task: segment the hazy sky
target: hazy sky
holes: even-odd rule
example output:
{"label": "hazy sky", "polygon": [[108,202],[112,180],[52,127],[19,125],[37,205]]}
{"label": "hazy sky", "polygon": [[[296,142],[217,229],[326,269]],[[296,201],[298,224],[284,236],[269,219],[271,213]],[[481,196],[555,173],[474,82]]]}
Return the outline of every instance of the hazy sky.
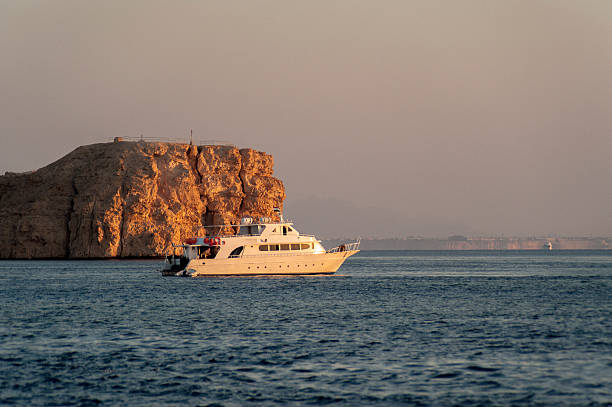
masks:
{"label": "hazy sky", "polygon": [[0,172],[30,170],[46,165],[80,145],[111,140],[114,136],[185,137],[191,127],[196,139],[229,141],[241,147],[254,147],[275,155],[276,175],[284,181],[288,196],[284,211],[303,229],[327,237],[353,234],[385,236],[472,234],[505,235],[612,235],[612,1],[431,1],[388,0],[304,1],[52,1],[0,0]]}

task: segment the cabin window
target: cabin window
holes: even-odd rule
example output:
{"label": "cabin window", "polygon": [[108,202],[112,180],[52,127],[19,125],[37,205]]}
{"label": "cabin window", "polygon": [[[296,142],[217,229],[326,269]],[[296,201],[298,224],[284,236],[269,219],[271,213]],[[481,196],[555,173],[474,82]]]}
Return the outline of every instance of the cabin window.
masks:
{"label": "cabin window", "polygon": [[291,244],[291,250],[300,250],[300,244]]}
{"label": "cabin window", "polygon": [[286,229],[290,232],[293,232],[293,229],[290,227],[289,227]]}
{"label": "cabin window", "polygon": [[281,250],[290,250],[290,245],[288,244],[281,244],[280,247]]}
{"label": "cabin window", "polygon": [[[199,259],[214,259],[215,257],[219,251],[219,247],[215,246],[211,247],[207,246],[197,246],[198,256]],[[192,250],[196,250],[195,246]]]}
{"label": "cabin window", "polygon": [[272,233],[276,233],[277,231],[277,230],[275,227],[272,232]]}
{"label": "cabin window", "polygon": [[244,246],[240,246],[236,248],[230,253],[229,257],[238,257],[241,255],[244,248]]}
{"label": "cabin window", "polygon": [[285,226],[283,226],[283,235],[287,235],[287,227]]}
{"label": "cabin window", "polygon": [[215,258],[218,253],[220,249],[220,247],[218,246],[212,246],[214,247],[210,247],[210,252],[207,254],[206,254],[204,258],[211,259]]}
{"label": "cabin window", "polygon": [[260,251],[267,251],[269,250],[268,245],[260,245],[259,248]]}
{"label": "cabin window", "polygon": [[270,251],[278,251],[279,249],[279,245],[277,244],[272,244],[274,245],[269,245],[270,247]]}
{"label": "cabin window", "polygon": [[262,231],[263,230],[261,225],[252,225],[246,226],[242,225],[244,226],[240,226],[239,235],[243,235],[250,236],[260,235]]}
{"label": "cabin window", "polygon": [[302,242],[301,247],[302,250],[308,249],[312,246],[309,244],[303,243]]}
{"label": "cabin window", "polygon": [[206,246],[197,246],[198,258],[211,258],[211,251],[210,247]]}

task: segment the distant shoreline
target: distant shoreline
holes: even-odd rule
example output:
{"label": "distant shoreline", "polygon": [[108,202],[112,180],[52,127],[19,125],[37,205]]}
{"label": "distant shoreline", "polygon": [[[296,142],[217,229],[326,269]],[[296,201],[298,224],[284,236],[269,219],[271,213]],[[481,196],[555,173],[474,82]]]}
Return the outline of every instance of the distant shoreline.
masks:
{"label": "distant shoreline", "polygon": [[[439,238],[395,238],[375,239],[371,238],[361,239],[361,250],[368,250],[612,250],[612,237],[591,237],[585,238],[575,237],[553,238],[498,238],[494,237],[474,238],[459,236],[453,236],[445,239]],[[344,239],[322,239],[323,245],[327,247],[334,247],[348,240]]]}

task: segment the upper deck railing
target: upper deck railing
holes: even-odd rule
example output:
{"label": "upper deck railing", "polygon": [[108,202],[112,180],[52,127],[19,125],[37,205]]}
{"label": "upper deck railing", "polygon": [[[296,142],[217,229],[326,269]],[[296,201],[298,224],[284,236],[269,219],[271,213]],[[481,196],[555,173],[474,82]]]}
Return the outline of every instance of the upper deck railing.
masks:
{"label": "upper deck railing", "polygon": [[[260,234],[228,234],[224,235],[220,234],[216,234],[214,235],[208,235],[205,237],[213,237],[211,236],[222,238],[250,237],[254,237],[263,236]],[[192,244],[185,243],[183,244],[173,244],[170,246],[175,247],[197,246],[202,245],[196,243]],[[306,234],[299,234],[299,237],[312,238],[318,241],[314,235]],[[270,239],[280,236],[284,237],[288,237],[287,235],[279,234],[273,235],[267,235],[267,238]],[[197,236],[194,238],[200,238],[206,236]],[[268,242],[271,243],[279,243],[279,242]],[[294,235],[290,237],[295,237]],[[280,242],[281,243],[285,242]]]}
{"label": "upper deck railing", "polygon": [[[267,217],[261,219],[264,219],[257,222],[233,224],[211,225],[203,225],[202,228],[206,230],[207,236],[211,236],[223,238],[241,236],[261,236],[262,230],[252,233],[239,233],[236,231],[233,233],[227,233],[227,229],[242,228],[257,226],[282,225],[293,226],[293,222],[287,219],[277,221]],[[304,234],[298,232],[300,236],[307,237],[315,237],[314,235]]]}
{"label": "upper deck railing", "polygon": [[293,222],[286,220],[282,221],[268,220],[264,222],[255,222],[247,224],[243,223],[237,224],[233,224],[211,225],[203,225],[200,227],[207,228],[218,228],[243,227],[256,226],[271,225],[275,225],[284,224],[289,226],[293,225]]}

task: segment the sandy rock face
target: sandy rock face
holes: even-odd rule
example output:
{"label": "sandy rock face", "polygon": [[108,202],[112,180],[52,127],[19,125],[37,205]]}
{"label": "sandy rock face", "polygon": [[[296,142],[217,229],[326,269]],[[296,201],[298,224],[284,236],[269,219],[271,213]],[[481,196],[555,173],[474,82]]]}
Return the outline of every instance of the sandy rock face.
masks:
{"label": "sandy rock face", "polygon": [[243,216],[273,216],[272,207],[282,207],[285,194],[282,182],[272,176],[273,161],[271,156],[249,149],[239,150],[230,146],[193,146],[182,144],[136,142],[120,142],[82,146],[53,164],[31,173],[0,176],[0,258],[89,258],[159,256],[165,254],[168,247],[202,232],[205,225],[233,223]]}

